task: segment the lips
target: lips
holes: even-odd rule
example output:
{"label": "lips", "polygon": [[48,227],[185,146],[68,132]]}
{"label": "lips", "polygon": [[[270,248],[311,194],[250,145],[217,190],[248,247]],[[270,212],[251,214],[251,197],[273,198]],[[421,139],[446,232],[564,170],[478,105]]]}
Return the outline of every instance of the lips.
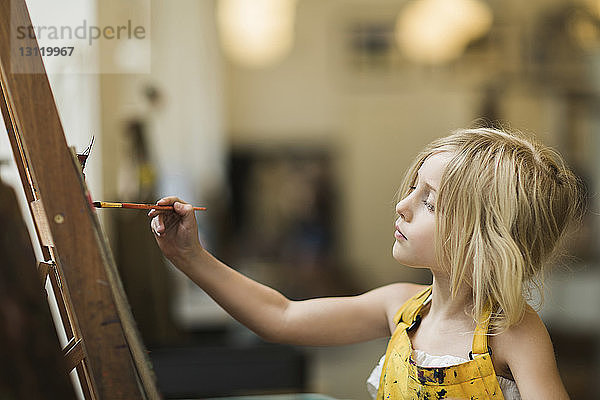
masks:
{"label": "lips", "polygon": [[407,239],[404,235],[400,230],[397,224],[396,227],[395,225],[396,230],[394,234],[395,238],[399,240],[407,240]]}

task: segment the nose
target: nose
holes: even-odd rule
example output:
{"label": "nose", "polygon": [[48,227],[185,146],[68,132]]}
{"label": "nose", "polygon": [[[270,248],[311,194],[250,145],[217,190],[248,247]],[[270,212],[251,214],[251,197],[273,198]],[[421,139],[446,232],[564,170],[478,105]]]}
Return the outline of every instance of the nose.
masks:
{"label": "nose", "polygon": [[408,223],[410,221],[412,217],[412,213],[410,205],[410,201],[411,195],[408,195],[397,203],[396,207],[396,211],[399,216]]}

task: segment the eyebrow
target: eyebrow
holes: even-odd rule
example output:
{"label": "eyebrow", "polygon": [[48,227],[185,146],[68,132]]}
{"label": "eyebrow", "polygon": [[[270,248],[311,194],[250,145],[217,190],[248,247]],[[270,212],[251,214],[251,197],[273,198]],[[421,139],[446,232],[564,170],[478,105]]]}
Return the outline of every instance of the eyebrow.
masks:
{"label": "eyebrow", "polygon": [[[435,189],[430,183],[426,182],[423,183],[432,191],[437,193],[436,187]],[[419,175],[418,170],[416,176],[418,180],[419,176]]]}

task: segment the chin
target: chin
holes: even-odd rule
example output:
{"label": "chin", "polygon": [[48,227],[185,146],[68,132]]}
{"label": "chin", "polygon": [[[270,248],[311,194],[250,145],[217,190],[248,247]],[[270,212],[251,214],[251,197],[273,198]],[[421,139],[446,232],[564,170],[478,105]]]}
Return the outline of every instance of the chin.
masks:
{"label": "chin", "polygon": [[405,256],[405,250],[399,246],[397,242],[395,242],[392,251],[392,256],[397,262],[410,268],[421,269],[430,269],[430,266],[426,265],[423,265],[424,263],[418,261]]}
{"label": "chin", "polygon": [[396,260],[402,265],[412,269],[424,269],[431,270],[431,268],[426,266],[418,265],[415,264],[410,262],[405,261],[401,261],[397,259]]}
{"label": "chin", "polygon": [[395,241],[392,247],[392,256],[399,262],[403,263],[407,261],[407,256],[411,251],[397,241]]}

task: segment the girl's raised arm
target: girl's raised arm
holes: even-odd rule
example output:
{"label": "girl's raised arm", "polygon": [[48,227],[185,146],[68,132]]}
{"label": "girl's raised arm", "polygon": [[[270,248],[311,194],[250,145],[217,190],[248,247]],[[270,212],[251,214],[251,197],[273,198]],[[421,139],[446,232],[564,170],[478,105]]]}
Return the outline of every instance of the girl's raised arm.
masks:
{"label": "girl's raised arm", "polygon": [[168,197],[160,200],[157,204],[174,206],[174,211],[152,211],[148,214],[152,219],[151,225],[159,246],[167,258],[199,286],[233,317],[268,341],[306,345],[324,345],[347,344],[390,335],[390,320],[397,308],[407,299],[415,293],[415,284],[392,284],[357,296],[313,299],[301,301],[291,301],[277,291],[248,278],[216,259],[202,247],[198,239],[196,221],[192,207],[175,197]]}

